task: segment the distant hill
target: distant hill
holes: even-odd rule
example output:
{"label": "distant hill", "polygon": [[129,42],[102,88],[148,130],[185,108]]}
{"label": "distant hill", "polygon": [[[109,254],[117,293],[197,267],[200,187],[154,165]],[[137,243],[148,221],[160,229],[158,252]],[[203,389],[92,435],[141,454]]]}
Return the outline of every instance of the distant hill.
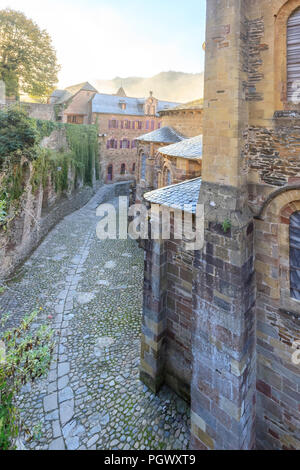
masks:
{"label": "distant hill", "polygon": [[168,71],[170,72],[162,72],[150,78],[132,77],[123,78],[117,77],[112,80],[90,80],[93,86],[100,92],[112,94],[117,92],[120,86],[124,87],[127,96],[138,97],[144,97],[149,95],[149,90],[153,91],[155,97],[162,100],[179,102],[183,103],[195,100],[203,97],[203,93],[204,73],[193,74],[180,72]]}

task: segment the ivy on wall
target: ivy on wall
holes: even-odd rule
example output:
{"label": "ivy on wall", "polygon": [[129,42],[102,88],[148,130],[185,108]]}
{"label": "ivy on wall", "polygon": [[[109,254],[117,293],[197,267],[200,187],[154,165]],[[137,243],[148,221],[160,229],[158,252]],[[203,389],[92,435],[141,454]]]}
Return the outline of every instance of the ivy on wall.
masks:
{"label": "ivy on wall", "polygon": [[[25,160],[32,162],[32,169],[30,183],[34,193],[42,186],[46,188],[50,175],[52,185],[58,194],[80,184],[89,185],[93,184],[94,179],[99,179],[99,168],[97,126],[66,124],[49,121],[37,120],[29,117],[25,110],[19,107],[0,109],[0,226],[5,227],[8,221],[18,213],[21,198],[25,189],[25,177],[24,172],[28,166],[21,163]],[[41,142],[44,137],[49,137],[52,132],[64,128],[69,148],[56,151],[41,147]]]}

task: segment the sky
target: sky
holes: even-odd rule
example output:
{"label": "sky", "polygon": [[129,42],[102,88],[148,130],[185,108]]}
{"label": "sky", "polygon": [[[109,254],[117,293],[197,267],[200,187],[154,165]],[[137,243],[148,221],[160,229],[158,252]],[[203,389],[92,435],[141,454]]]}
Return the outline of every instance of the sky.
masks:
{"label": "sky", "polygon": [[117,77],[137,76],[142,77],[150,77],[163,71],[178,71],[192,73],[202,72],[204,67],[204,54],[202,47],[205,37],[205,8],[206,0],[139,0],[0,0],[0,8],[10,8],[21,11],[50,34],[61,68],[59,75],[59,86],[63,87],[89,80],[101,79],[108,80]]}

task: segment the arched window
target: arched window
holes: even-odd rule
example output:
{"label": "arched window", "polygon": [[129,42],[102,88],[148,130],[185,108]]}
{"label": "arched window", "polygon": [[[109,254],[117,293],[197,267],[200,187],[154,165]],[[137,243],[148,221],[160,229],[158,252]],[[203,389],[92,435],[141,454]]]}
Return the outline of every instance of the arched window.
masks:
{"label": "arched window", "polygon": [[287,27],[287,101],[299,103],[300,101],[300,7],[291,14],[288,20]]}
{"label": "arched window", "polygon": [[108,181],[112,181],[113,177],[113,165],[110,164],[108,167],[107,172],[107,179]]}
{"label": "arched window", "polygon": [[300,301],[300,211],[293,213],[290,217],[290,281],[291,297],[295,299]]}
{"label": "arched window", "polygon": [[142,154],[141,161],[141,179],[143,179],[144,181],[146,174],[146,158],[147,158],[145,154]]}
{"label": "arched window", "polygon": [[120,174],[123,175],[125,174],[126,167],[124,162],[123,164],[122,162],[121,167],[121,169]]}

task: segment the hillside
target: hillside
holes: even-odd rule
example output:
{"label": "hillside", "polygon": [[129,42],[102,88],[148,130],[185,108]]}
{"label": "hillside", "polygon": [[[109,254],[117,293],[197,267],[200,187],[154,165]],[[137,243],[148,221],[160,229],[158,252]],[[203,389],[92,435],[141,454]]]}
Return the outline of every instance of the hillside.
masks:
{"label": "hillside", "polygon": [[191,101],[203,97],[203,73],[193,74],[169,71],[170,72],[163,72],[150,78],[132,77],[123,78],[117,77],[112,80],[91,80],[92,85],[100,92],[107,93],[116,93],[120,86],[123,86],[126,92],[127,96],[140,97],[144,97],[149,95],[149,91],[152,90],[155,97],[162,100],[182,102],[182,103]]}

